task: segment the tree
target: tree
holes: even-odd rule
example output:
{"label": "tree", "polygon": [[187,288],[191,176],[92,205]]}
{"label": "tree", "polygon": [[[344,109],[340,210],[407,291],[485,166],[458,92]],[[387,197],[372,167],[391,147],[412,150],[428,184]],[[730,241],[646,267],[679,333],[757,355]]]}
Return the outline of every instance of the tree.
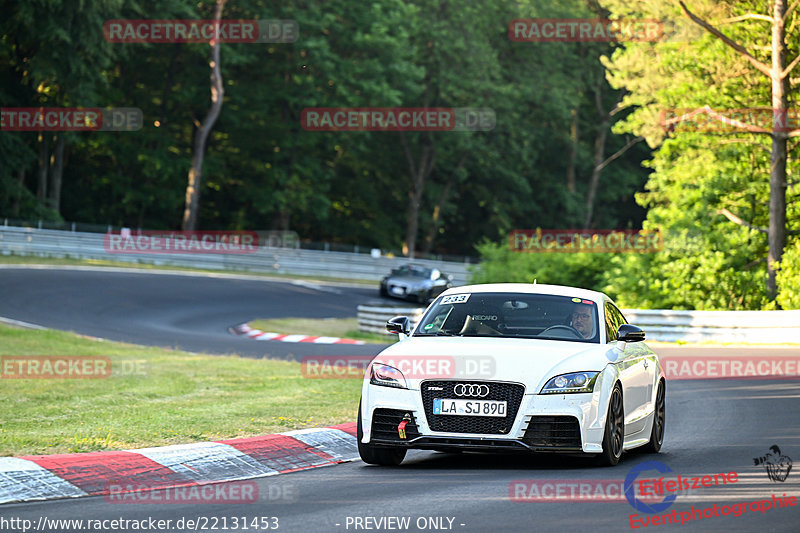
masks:
{"label": "tree", "polygon": [[[618,132],[644,136],[655,152],[652,160],[646,164],[653,169],[645,192],[637,196],[640,204],[649,208],[646,227],[661,229],[665,236],[665,251],[653,256],[620,258],[620,265],[645,279],[634,288],[630,278],[617,282],[630,290],[649,293],[655,305],[702,309],[717,308],[725,309],[760,308],[772,301],[767,264],[770,242],[760,230],[770,226],[770,193],[773,147],[761,141],[771,138],[774,126],[755,136],[746,128],[713,133],[664,129],[660,114],[667,109],[728,109],[760,107],[771,100],[771,87],[764,85],[762,75],[745,56],[686,17],[678,4],[669,5],[658,0],[647,0],[634,4],[620,0],[607,0],[602,3],[617,17],[659,19],[675,29],[657,43],[629,43],[604,60],[612,86],[629,90],[622,104],[632,112],[614,128]],[[753,13],[761,4],[756,2],[718,2],[695,0],[691,11],[701,13],[702,20],[717,20],[726,25],[725,34],[731,42],[746,43],[756,61],[763,63],[767,47],[759,46],[750,26],[741,23],[770,17]],[[786,222],[797,220],[797,209],[790,199],[787,203]],[[732,231],[729,214],[747,223]],[[786,42],[788,54],[797,53],[797,39]],[[789,102],[798,91],[790,83],[786,94]],[[788,159],[787,175],[797,168],[797,160]]]}
{"label": "tree", "polygon": [[[188,183],[186,191],[186,203],[183,218],[182,229],[190,231],[196,229],[199,204],[200,191],[203,175],[203,163],[208,137],[220,113],[223,104],[224,92],[220,61],[220,42],[214,39],[210,42],[211,50],[211,60],[209,64],[211,71],[211,108],[201,124],[197,124],[193,149],[192,162],[188,177]],[[219,25],[226,0],[217,0],[213,20]]]}
{"label": "tree", "polygon": [[[194,213],[196,224],[211,229],[294,229],[304,240],[356,244],[396,250],[413,237],[415,251],[474,255],[474,244],[487,237],[495,239],[510,229],[532,226],[573,227],[583,221],[596,133],[593,95],[588,81],[578,82],[576,73],[601,70],[597,58],[603,46],[589,48],[570,43],[518,43],[508,40],[507,23],[517,17],[565,18],[585,13],[584,0],[478,2],[377,0],[364,5],[345,0],[311,0],[277,5],[267,0],[241,0],[224,4],[225,19],[258,19],[265,16],[299,21],[301,34],[295,43],[225,44],[219,79],[224,79],[224,109],[208,133],[204,149],[196,149],[202,119],[208,114],[208,44],[107,43],[102,34],[103,21],[111,19],[211,19],[217,0],[188,4],[182,0],[116,0],[92,4],[13,2],[0,25],[0,69],[9,74],[0,81],[2,103],[22,107],[49,105],[131,106],[140,108],[146,121],[141,131],[73,133],[63,136],[63,159],[57,135],[0,133],[0,216],[59,218],[48,206],[56,199],[58,167],[63,167],[60,207],[63,217],[71,221],[157,229],[181,227],[186,210],[187,172],[196,156],[204,157],[194,192],[201,198]],[[397,132],[304,131],[299,118],[308,107],[419,107],[426,106],[493,108],[498,125],[489,132],[404,132],[406,149]],[[644,213],[631,199],[646,174],[638,165],[644,151],[637,147],[606,167],[596,193],[594,223],[625,227],[638,224]],[[569,162],[555,155],[575,146],[575,193],[568,192],[563,184]],[[423,154],[430,169],[422,183],[413,184],[412,169],[419,169]],[[624,146],[623,136],[607,135],[606,156]],[[611,110],[617,94],[604,86],[602,105]],[[40,37],[38,24],[49,17],[48,6],[56,6]],[[574,137],[569,134],[575,108],[579,127]],[[38,185],[39,158],[45,179]]]}
{"label": "tree", "polygon": [[[18,1],[6,2],[0,24],[0,53],[7,76],[0,93],[4,106],[37,107],[98,107],[98,94],[105,83],[104,70],[110,66],[115,56],[113,48],[103,37],[103,22],[122,4],[122,0],[113,0],[101,3],[79,2],[34,2]],[[16,191],[12,212],[58,219],[61,206],[64,160],[71,136],[61,133],[56,135],[47,132],[33,133],[10,133],[0,134],[0,145],[4,145],[12,151],[22,150],[24,155],[10,158],[0,169],[0,180]],[[19,211],[21,207],[29,202],[22,200],[26,195],[21,189],[33,164],[32,152],[38,155],[35,174],[38,206]],[[10,135],[19,138],[12,141]]]}
{"label": "tree", "polygon": [[[773,124],[771,130],[757,132],[768,134],[772,139],[770,168],[769,220],[767,268],[768,272],[767,291],[772,300],[777,294],[776,275],[786,243],[786,234],[787,142],[788,138],[800,136],[800,129],[788,131],[788,80],[790,74],[800,61],[799,53],[787,67],[786,26],[787,18],[799,4],[795,0],[790,10],[787,6],[787,0],[774,0],[772,16],[755,13],[749,13],[735,18],[736,21],[753,20],[768,21],[771,25],[771,67],[755,58],[744,46],[730,38],[705,20],[691,12],[683,2],[679,2],[684,12],[694,22],[709,32],[749,61],[753,66],[770,80],[773,117]],[[734,222],[738,223],[734,217],[727,217]]]}

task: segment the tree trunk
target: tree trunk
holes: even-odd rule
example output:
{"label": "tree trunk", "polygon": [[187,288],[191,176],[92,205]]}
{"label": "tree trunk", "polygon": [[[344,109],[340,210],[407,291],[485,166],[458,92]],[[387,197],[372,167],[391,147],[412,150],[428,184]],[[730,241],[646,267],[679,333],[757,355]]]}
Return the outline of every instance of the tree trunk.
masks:
{"label": "tree trunk", "polygon": [[433,210],[431,223],[423,247],[423,254],[429,254],[433,246],[440,225],[441,217],[441,209],[445,204],[452,188],[466,160],[468,153],[464,153],[461,157],[455,169],[446,183]]}
{"label": "tree trunk", "polygon": [[[202,182],[203,161],[208,137],[220,113],[223,101],[224,91],[221,74],[220,61],[220,42],[211,40],[212,57],[210,62],[211,72],[211,100],[212,104],[207,115],[196,131],[194,141],[192,162],[188,177],[188,183],[186,191],[185,207],[182,225],[183,231],[192,231],[196,229],[199,206],[200,187]],[[218,24],[221,19],[223,8],[226,0],[217,0],[214,19]]]}
{"label": "tree trunk", "polygon": [[270,225],[270,230],[279,231],[289,231],[291,215],[289,208],[285,206],[280,207],[273,213]]}
{"label": "tree trunk", "polygon": [[50,186],[48,192],[48,199],[49,207],[60,213],[60,203],[64,163],[65,135],[62,133],[56,137],[56,142],[50,164]]}
{"label": "tree trunk", "polygon": [[598,78],[594,93],[595,97],[595,105],[600,121],[595,139],[593,155],[593,166],[586,198],[586,203],[585,216],[583,224],[583,228],[589,228],[592,222],[594,206],[602,170],[607,136],[611,119],[611,113],[604,110],[602,104],[602,90],[604,79],[602,76]]}
{"label": "tree trunk", "polygon": [[290,212],[289,208],[284,206],[280,211],[280,224],[279,228],[283,231],[289,231],[290,223]]}
{"label": "tree trunk", "polygon": [[768,271],[767,290],[770,299],[774,299],[777,294],[776,272],[779,267],[786,241],[786,198],[787,178],[786,174],[787,156],[787,136],[785,124],[788,124],[787,76],[781,76],[786,66],[785,25],[783,17],[787,9],[786,0],[775,0],[773,15],[772,40],[772,90],[773,124],[770,176],[769,225],[767,267]]}
{"label": "tree trunk", "polygon": [[637,143],[644,139],[641,136],[628,141],[623,147],[609,157],[604,159],[605,148],[612,118],[617,112],[624,96],[624,91],[620,91],[613,107],[607,113],[602,106],[602,99],[603,77],[601,76],[597,81],[595,92],[595,104],[600,122],[595,140],[593,158],[593,164],[586,201],[586,210],[583,227],[587,229],[591,227],[597,191],[602,172],[606,166],[626,152]]}
{"label": "tree trunk", "polygon": [[18,172],[17,185],[17,189],[10,210],[10,214],[14,217],[18,217],[21,204],[21,199],[24,191],[25,185],[25,168],[21,166]]}
{"label": "tree trunk", "polygon": [[38,135],[39,148],[38,169],[37,175],[38,179],[37,192],[37,198],[43,205],[46,204],[47,192],[48,160],[49,148],[48,137],[45,133],[41,132]]}
{"label": "tree trunk", "polygon": [[570,141],[570,149],[568,155],[566,178],[568,192],[574,195],[576,188],[576,182],[575,178],[576,174],[576,163],[578,148],[578,110],[576,106],[571,112]]}
{"label": "tree trunk", "polygon": [[585,215],[583,227],[589,229],[592,222],[594,206],[602,170],[601,164],[602,164],[610,118],[606,117],[600,124],[595,140],[593,160],[593,167],[587,194]]}
{"label": "tree trunk", "polygon": [[452,175],[446,183],[433,210],[431,223],[426,237],[424,241],[422,253],[425,254],[429,254],[432,248],[440,223],[441,209],[446,201],[450,191],[455,182],[456,176]]}
{"label": "tree trunk", "polygon": [[412,260],[415,256],[416,243],[419,221],[419,212],[425,183],[433,168],[435,157],[435,150],[433,144],[425,144],[420,155],[418,165],[414,165],[414,159],[407,142],[405,132],[400,132],[401,140],[407,161],[410,175],[412,179],[412,185],[408,193],[409,201],[406,218],[407,222],[406,236],[403,248],[403,253]]}

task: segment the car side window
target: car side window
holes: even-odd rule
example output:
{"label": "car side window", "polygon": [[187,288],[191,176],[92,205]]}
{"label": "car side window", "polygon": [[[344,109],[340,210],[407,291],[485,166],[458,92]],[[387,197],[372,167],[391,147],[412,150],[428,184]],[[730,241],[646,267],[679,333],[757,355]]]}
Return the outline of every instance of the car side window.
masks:
{"label": "car side window", "polygon": [[613,311],[613,305],[608,302],[606,302],[604,306],[605,323],[606,327],[607,338],[607,342],[609,342],[617,340],[617,332],[619,325],[618,320]]}
{"label": "car side window", "polygon": [[624,316],[621,312],[615,305],[611,304],[606,305],[610,305],[612,314],[615,316],[617,324],[617,330],[620,325],[628,323]]}

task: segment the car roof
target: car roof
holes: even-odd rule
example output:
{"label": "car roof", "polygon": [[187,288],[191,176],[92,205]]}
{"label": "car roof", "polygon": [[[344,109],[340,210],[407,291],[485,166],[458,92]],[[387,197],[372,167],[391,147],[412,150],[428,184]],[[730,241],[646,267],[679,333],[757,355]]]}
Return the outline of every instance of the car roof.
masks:
{"label": "car roof", "polygon": [[432,268],[431,267],[427,267],[423,265],[411,263],[406,263],[392,268],[394,269],[398,269],[407,268],[425,270],[432,270]]}
{"label": "car roof", "polygon": [[473,293],[503,292],[510,293],[541,294],[556,295],[585,298],[601,303],[605,300],[611,300],[608,296],[601,292],[580,288],[558,285],[541,284],[531,283],[495,283],[491,284],[480,284],[454,287],[443,292],[442,295]]}

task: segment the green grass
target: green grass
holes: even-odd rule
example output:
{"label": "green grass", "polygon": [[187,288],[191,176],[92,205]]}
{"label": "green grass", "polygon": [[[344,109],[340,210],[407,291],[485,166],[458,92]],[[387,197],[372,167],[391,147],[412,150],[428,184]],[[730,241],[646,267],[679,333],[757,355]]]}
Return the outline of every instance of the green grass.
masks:
{"label": "green grass", "polygon": [[317,319],[295,318],[282,318],[280,319],[258,319],[248,323],[252,327],[267,332],[272,332],[282,334],[303,334],[311,336],[324,336],[339,337],[357,340],[362,340],[368,343],[391,344],[397,341],[397,336],[360,332],[358,328],[357,318],[335,318]]}
{"label": "green grass", "polygon": [[[50,454],[133,448],[261,435],[301,428],[326,426],[355,420],[361,384],[359,379],[310,379],[302,377],[299,363],[232,356],[214,356],[90,339],[55,330],[33,331],[0,325],[0,356],[25,355],[108,356],[116,370],[105,379],[0,379],[0,455]],[[139,374],[118,375],[121,364],[138,365]]]}
{"label": "green grass", "polygon": [[[146,263],[101,260],[12,255],[0,255],[0,264],[17,265],[44,265],[67,266],[88,266],[134,268],[145,270],[162,270],[186,272],[258,276],[269,279],[295,279],[309,281],[325,281],[377,287],[377,281],[319,276],[307,276],[292,274],[266,273],[261,272],[214,269],[202,269],[178,266],[164,265],[158,265]],[[153,261],[159,261],[158,257],[154,257]]]}

